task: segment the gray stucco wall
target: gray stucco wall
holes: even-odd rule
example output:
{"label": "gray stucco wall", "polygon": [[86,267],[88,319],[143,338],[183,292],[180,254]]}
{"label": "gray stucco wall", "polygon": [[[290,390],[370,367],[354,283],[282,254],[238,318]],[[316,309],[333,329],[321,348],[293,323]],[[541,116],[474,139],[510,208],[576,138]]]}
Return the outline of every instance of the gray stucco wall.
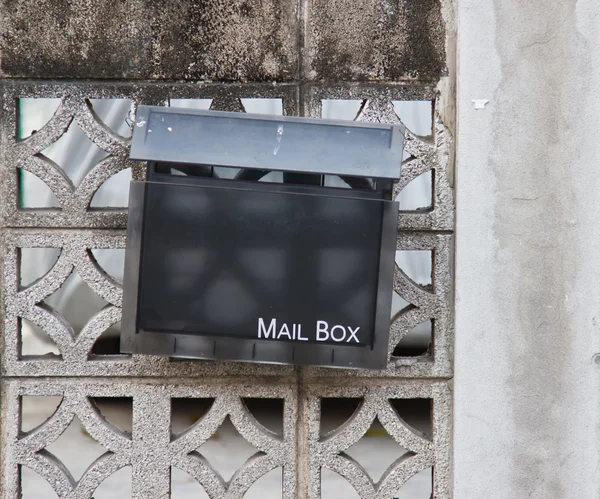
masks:
{"label": "gray stucco wall", "polygon": [[505,0],[459,1],[458,86],[456,292],[455,423],[455,498],[501,498],[556,499],[600,497],[599,454],[599,389],[600,367],[592,358],[600,349],[599,321],[600,303],[600,202],[600,142],[598,138],[600,71],[599,32],[600,4],[592,0],[558,2]]}

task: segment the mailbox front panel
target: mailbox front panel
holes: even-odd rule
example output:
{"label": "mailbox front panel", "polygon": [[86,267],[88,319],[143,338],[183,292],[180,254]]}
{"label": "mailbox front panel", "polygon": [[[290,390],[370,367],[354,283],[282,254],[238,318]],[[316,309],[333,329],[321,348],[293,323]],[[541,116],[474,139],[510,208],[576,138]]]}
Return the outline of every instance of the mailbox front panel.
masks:
{"label": "mailbox front panel", "polygon": [[386,363],[394,262],[397,203],[356,195],[325,195],[322,187],[314,193],[299,193],[270,187],[197,185],[156,182],[137,183],[132,184],[126,265],[123,350],[141,353],[255,361],[357,367],[383,368]]}
{"label": "mailbox front panel", "polygon": [[147,221],[142,242],[138,321],[138,327],[149,332],[171,332],[207,336],[352,345],[371,345],[375,319],[383,202],[369,199],[334,197],[312,194],[300,194],[155,183],[147,183],[145,215]]}

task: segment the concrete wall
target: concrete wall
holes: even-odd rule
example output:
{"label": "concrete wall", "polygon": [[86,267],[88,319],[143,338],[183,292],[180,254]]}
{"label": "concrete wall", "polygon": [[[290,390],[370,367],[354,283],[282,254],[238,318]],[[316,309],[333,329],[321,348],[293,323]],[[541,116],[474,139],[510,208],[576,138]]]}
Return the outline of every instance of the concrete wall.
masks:
{"label": "concrete wall", "polygon": [[359,81],[437,80],[445,71],[445,29],[441,0],[413,0],[398,2],[386,0],[338,0],[334,1],[316,0],[209,0],[205,1],[179,0],[3,0],[0,4],[2,15],[0,19],[0,76],[5,78],[26,77],[49,78],[106,78],[231,81],[270,81],[287,82],[300,80]]}
{"label": "concrete wall", "polygon": [[[461,0],[458,5],[459,33],[457,175],[455,418],[455,498],[570,499],[600,497],[598,438],[600,365],[592,359],[600,349],[600,202],[600,142],[598,138],[600,71],[600,4],[594,0],[556,2],[508,0]],[[490,101],[480,110],[473,99]]]}
{"label": "concrete wall", "polygon": [[[415,486],[436,499],[451,499],[451,393],[453,329],[452,256],[454,217],[452,179],[453,129],[454,22],[453,0],[0,0],[0,488],[3,498],[29,497],[31,471],[61,498],[101,498],[98,489],[126,466],[131,468],[131,498],[162,499],[171,495],[171,466],[186,474],[213,499],[239,499],[269,472],[276,472],[283,499],[349,497],[348,488],[364,499],[412,497]],[[105,272],[95,258],[98,252],[124,249],[127,207],[101,204],[96,195],[127,169],[134,180],[145,179],[145,166],[129,162],[129,138],[116,134],[100,109],[115,101],[134,114],[138,104],[164,105],[174,99],[200,99],[213,110],[244,111],[247,99],[276,99],[285,115],[321,116],[327,101],[353,100],[356,121],[399,122],[395,101],[431,107],[431,131],[407,134],[402,178],[394,187],[394,196],[404,196],[412,183],[431,179],[431,205],[425,209],[410,208],[399,213],[397,250],[424,254],[431,264],[431,282],[416,283],[398,257],[394,280],[397,301],[412,305],[395,312],[391,319],[387,369],[380,371],[198,361],[94,350],[106,331],[118,329],[122,307],[122,286]],[[264,453],[240,466],[231,482],[224,482],[215,465],[195,453],[227,417],[245,442]],[[77,482],[69,473],[77,468],[42,453],[69,432],[81,430],[112,453],[96,461]],[[97,315],[66,319],[67,312],[50,309],[55,292],[76,274],[80,284],[108,304]],[[388,462],[377,443],[364,469],[343,453],[364,439],[375,419],[380,422],[398,454]],[[178,399],[215,400],[208,413],[181,436],[171,437]],[[52,268],[30,287],[23,288],[21,268],[25,254],[47,248],[60,255]],[[29,434],[20,422],[29,397],[63,398],[59,410]],[[283,408],[280,433],[277,437],[258,423],[245,402],[249,398],[275,399]],[[56,112],[31,135],[24,134],[24,99],[60,99]],[[329,399],[360,398],[360,408],[330,434],[323,423]],[[22,205],[25,174],[35,177],[61,205],[30,210]],[[120,431],[94,406],[95,400],[127,399],[131,434]],[[25,321],[40,328],[39,337],[54,347],[54,355],[34,355],[24,347]],[[426,330],[432,345],[420,356],[408,355],[396,346],[420,330]],[[82,146],[53,162],[48,149],[69,140],[69,132],[78,133]],[[90,148],[109,157],[83,173],[86,156],[75,151]],[[418,421],[409,407],[420,408],[425,434],[407,426]],[[81,184],[70,179],[70,164],[79,164]],[[387,471],[371,476],[373,462],[388,465]],[[69,447],[83,459],[84,453],[70,443]],[[404,459],[394,459],[408,449]]]}

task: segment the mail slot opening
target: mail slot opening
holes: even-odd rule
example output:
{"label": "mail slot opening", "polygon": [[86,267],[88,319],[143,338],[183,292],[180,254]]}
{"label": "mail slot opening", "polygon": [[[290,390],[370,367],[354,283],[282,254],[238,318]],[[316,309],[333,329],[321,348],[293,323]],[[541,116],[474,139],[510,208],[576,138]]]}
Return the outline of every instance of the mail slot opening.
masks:
{"label": "mail slot opening", "polygon": [[138,110],[130,157],[147,161],[147,180],[131,184],[124,289],[122,350],[128,352],[199,358],[349,367],[385,368],[387,361],[398,204],[391,200],[393,180],[399,176],[403,129],[399,126],[328,122],[306,118],[274,117],[143,107]]}
{"label": "mail slot opening", "polygon": [[230,167],[217,167],[210,165],[192,165],[162,162],[158,163],[150,162],[148,166],[148,178],[163,178],[164,175],[173,176],[198,177],[255,182],[278,183],[321,186],[348,189],[358,189],[374,191],[380,190],[385,192],[383,198],[388,199],[393,185],[392,180],[353,176],[298,173],[268,170],[245,169]]}

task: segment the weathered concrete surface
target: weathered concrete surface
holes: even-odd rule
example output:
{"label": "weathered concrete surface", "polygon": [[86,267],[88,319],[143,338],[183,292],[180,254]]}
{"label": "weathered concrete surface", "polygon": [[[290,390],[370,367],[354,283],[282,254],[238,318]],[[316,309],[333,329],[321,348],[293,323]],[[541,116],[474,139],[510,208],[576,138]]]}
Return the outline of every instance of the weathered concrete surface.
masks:
{"label": "weathered concrete surface", "polygon": [[55,0],[1,0],[0,49],[1,53],[0,76],[9,77],[72,78],[139,78],[194,79],[232,81],[288,81],[296,78],[298,70],[297,3],[286,0],[208,0],[200,2],[189,0]]}
{"label": "weathered concrete surface", "polygon": [[445,72],[445,33],[440,0],[410,0],[406,1],[380,0],[311,0],[309,4],[309,17],[307,29],[306,76],[311,79],[324,80],[385,80],[420,79],[436,81]]}
{"label": "weathered concrete surface", "polygon": [[[600,349],[600,222],[600,182],[598,129],[600,74],[600,4],[594,0],[558,2],[507,0],[463,0],[459,2],[458,95],[456,316],[454,482],[455,499],[491,498],[564,499],[600,497],[599,381],[600,366],[591,359]],[[475,109],[473,99],[489,100],[483,109]]]}
{"label": "weathered concrete surface", "polygon": [[[302,76],[312,80],[390,81],[422,79],[435,82],[446,73],[445,56],[446,38],[441,0],[411,0],[400,2],[392,0],[308,0],[304,42],[300,43],[299,3],[294,0],[207,0],[203,1],[183,0],[0,0],[0,52],[0,77],[185,79],[231,81],[292,81]],[[304,71],[299,69],[301,44],[306,43]]]}

